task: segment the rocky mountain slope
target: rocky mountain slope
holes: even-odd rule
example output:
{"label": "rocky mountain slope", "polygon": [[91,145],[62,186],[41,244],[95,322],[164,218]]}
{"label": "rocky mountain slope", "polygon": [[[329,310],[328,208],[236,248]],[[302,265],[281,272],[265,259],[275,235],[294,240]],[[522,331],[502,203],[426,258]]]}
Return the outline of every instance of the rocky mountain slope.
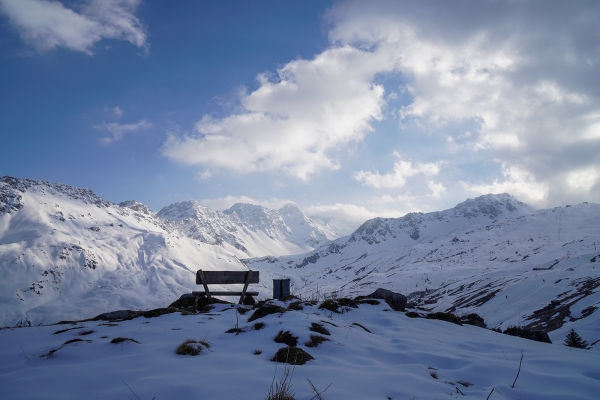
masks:
{"label": "rocky mountain slope", "polygon": [[338,292],[350,296],[366,294],[378,287],[383,287],[409,295],[409,300],[424,310],[464,313],[475,312],[483,316],[489,326],[505,328],[511,325],[520,325],[550,332],[550,337],[560,341],[572,326],[592,343],[600,343],[600,313],[595,312],[600,306],[600,205],[586,203],[537,211],[506,194],[481,196],[464,202],[449,210],[430,213],[412,213],[397,219],[377,218],[366,222],[349,237],[339,239],[308,253],[283,257],[266,257],[243,260],[250,268],[264,271],[275,277],[290,277],[295,292],[307,297],[319,293]]}
{"label": "rocky mountain slope", "polygon": [[196,201],[188,201],[173,204],[162,209],[158,212],[158,216],[172,229],[177,230],[189,237],[211,245],[221,245],[226,242],[237,249],[240,257],[249,257],[271,254],[294,254],[312,250],[319,245],[329,242],[326,234],[310,219],[305,216],[296,205],[289,204],[278,210],[272,210],[262,206],[239,203],[222,212],[214,211]]}

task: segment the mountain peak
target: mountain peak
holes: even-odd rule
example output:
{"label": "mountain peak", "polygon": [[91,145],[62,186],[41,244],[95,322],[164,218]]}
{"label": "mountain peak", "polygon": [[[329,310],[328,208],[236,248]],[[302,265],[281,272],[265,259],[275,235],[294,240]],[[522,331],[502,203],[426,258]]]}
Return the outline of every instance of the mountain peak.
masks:
{"label": "mountain peak", "polygon": [[507,212],[511,214],[516,213],[520,215],[533,213],[536,210],[507,193],[500,194],[487,194],[472,199],[470,198],[459,204],[452,209],[457,216],[472,217],[476,217],[479,215],[485,215],[491,219],[495,219],[501,214]]}
{"label": "mountain peak", "polygon": [[295,203],[288,203],[282,207],[278,210],[280,214],[285,214],[289,215],[294,214],[302,214],[302,212],[299,208]]}
{"label": "mountain peak", "polygon": [[207,207],[194,200],[190,200],[172,204],[161,209],[157,214],[161,218],[173,220],[202,219],[203,216],[207,214],[213,214],[214,212]]}
{"label": "mountain peak", "polygon": [[118,206],[131,209],[135,211],[140,212],[147,215],[152,215],[153,213],[151,209],[146,205],[142,203],[138,202],[134,200],[127,200],[118,204],[120,205]]}

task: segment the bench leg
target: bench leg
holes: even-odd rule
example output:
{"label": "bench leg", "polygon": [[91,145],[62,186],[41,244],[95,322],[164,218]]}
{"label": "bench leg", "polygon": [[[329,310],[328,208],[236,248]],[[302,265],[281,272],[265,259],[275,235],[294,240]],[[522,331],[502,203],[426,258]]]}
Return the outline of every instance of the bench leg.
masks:
{"label": "bench leg", "polygon": [[250,275],[251,271],[248,271],[246,275],[245,283],[243,288],[241,296],[239,301],[238,304],[243,304],[245,297],[246,292],[250,281]]}

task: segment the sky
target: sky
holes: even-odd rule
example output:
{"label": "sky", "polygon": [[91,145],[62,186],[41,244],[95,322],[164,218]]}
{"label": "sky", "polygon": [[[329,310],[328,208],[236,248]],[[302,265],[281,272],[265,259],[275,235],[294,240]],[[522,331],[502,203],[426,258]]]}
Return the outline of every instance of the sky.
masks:
{"label": "sky", "polygon": [[171,203],[193,199],[219,211],[237,202],[261,204],[274,209],[292,201],[309,215],[323,215],[355,220],[441,210],[482,194],[506,192],[537,208],[600,201],[600,24],[599,1],[321,1],[253,1],[183,2],[127,0],[0,0],[0,174],[84,186],[113,203],[135,198],[157,211]]}

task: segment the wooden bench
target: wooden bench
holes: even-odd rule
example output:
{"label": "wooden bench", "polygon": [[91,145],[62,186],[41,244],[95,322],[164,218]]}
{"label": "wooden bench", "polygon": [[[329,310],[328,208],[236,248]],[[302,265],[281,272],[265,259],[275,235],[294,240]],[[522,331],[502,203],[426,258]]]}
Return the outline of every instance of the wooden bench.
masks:
{"label": "wooden bench", "polygon": [[[211,303],[212,301],[212,296],[240,296],[239,304],[242,304],[246,296],[258,296],[259,293],[255,291],[247,291],[248,285],[259,283],[259,271],[204,271],[200,269],[196,274],[196,284],[203,285],[205,291],[193,291],[192,294],[196,296],[206,296]],[[237,291],[209,291],[208,284],[244,284],[243,290],[241,292]]]}

